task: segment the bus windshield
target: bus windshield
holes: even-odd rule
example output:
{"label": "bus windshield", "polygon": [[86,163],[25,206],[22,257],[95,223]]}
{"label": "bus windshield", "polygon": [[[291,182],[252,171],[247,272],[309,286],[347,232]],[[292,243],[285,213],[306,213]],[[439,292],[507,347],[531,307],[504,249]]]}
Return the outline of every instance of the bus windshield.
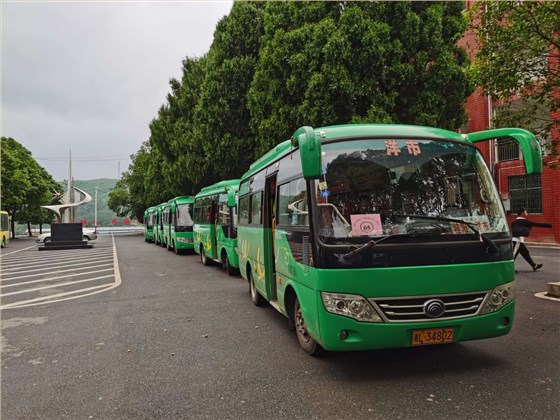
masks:
{"label": "bus windshield", "polygon": [[317,212],[319,216],[319,235],[326,241],[342,241],[361,242],[373,237],[401,235],[446,235],[473,234],[473,230],[485,234],[499,233],[510,235],[501,202],[483,158],[475,147],[457,142],[420,139],[372,139],[335,142],[324,144],[322,150],[322,176],[315,183]]}
{"label": "bus windshield", "polygon": [[193,209],[191,204],[182,204],[177,207],[176,218],[177,216],[177,226],[184,226],[189,227],[193,226],[193,219],[192,217]]}

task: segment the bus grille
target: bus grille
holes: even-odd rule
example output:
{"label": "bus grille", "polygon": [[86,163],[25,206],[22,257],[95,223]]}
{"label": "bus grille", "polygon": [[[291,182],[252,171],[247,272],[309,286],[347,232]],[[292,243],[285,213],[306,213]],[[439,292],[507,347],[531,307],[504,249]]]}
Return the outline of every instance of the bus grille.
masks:
{"label": "bus grille", "polygon": [[[474,294],[446,295],[397,298],[374,298],[369,300],[378,311],[384,317],[386,322],[409,322],[432,321],[460,318],[472,316],[477,314],[487,294],[488,293],[476,293]],[[437,300],[442,302],[444,306],[443,313],[439,316],[435,317],[431,317],[426,314],[425,309],[426,302]]]}

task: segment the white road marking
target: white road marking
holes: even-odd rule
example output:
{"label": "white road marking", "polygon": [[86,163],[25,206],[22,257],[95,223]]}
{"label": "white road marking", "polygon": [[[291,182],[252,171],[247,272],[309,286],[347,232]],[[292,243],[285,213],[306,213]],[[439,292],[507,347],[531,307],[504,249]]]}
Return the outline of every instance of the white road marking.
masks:
{"label": "white road marking", "polygon": [[[1,306],[0,308],[4,309],[28,306],[34,306],[38,304],[52,303],[70,299],[57,299],[52,301],[46,302],[36,303],[38,302],[55,298],[92,290],[108,287],[102,291],[108,290],[114,288],[114,283],[109,283],[103,285],[95,286],[88,288],[84,289],[80,289],[68,292],[46,296],[41,297],[28,300],[13,303]],[[96,293],[89,293],[91,294],[82,295],[75,297],[70,298],[72,299],[81,298],[81,297],[88,296]],[[29,303],[34,303],[33,305]]]}
{"label": "white road marking", "polygon": [[[94,262],[98,263],[112,260],[112,256],[111,255],[109,259],[106,257],[101,257],[92,259],[88,259],[87,262],[76,264],[64,264],[60,265],[60,263],[50,264],[45,264],[43,268],[39,268],[27,270],[20,270],[16,272],[12,273],[8,273],[8,275],[35,272],[40,271],[51,270],[59,268],[76,267],[87,265],[92,265],[88,263]],[[4,275],[4,280],[10,280],[15,277],[6,278]],[[73,262],[75,261],[70,261]]]}
{"label": "white road marking", "polygon": [[25,250],[30,249],[35,247],[35,245],[32,246],[17,250],[7,253],[2,253],[0,259],[2,259],[7,256],[17,253],[18,253]]}
{"label": "white road marking", "polygon": [[85,255],[83,254],[78,258],[72,258],[72,256],[63,256],[56,258],[50,258],[48,263],[44,264],[45,258],[34,260],[28,259],[24,262],[10,263],[6,263],[2,264],[3,269],[12,271],[21,269],[31,265],[34,263],[39,263],[43,266],[47,264],[52,264],[68,262],[79,261],[86,261],[92,258],[100,258],[106,256],[111,256],[111,252],[104,251],[103,253],[98,253]]}
{"label": "white road marking", "polygon": [[[114,277],[114,282],[82,289],[73,290],[56,294],[46,296],[42,296],[22,301],[14,302],[0,306],[0,309],[8,309],[19,308],[42,305],[76,299],[82,298],[105,292],[120,286],[122,279],[120,273],[115,241],[114,236],[111,235],[112,244],[113,266],[114,274],[103,277],[109,278]],[[80,280],[82,281],[64,283],[69,285],[93,280],[93,279]],[[63,284],[57,284],[49,287],[61,287]],[[44,288],[39,288],[36,290],[40,290]],[[108,246],[106,249],[110,249]],[[97,278],[101,279],[102,277]]]}
{"label": "white road marking", "polygon": [[[4,297],[9,296],[21,294],[34,292],[42,290],[60,287],[87,282],[98,280],[115,276],[112,273],[111,275],[102,276],[88,279],[73,281],[74,282],[59,283],[52,285],[31,289],[27,289],[15,292],[11,292],[0,295],[0,297]],[[113,269],[107,269],[105,270],[97,270],[100,271],[108,271]]]}
{"label": "white road marking", "polygon": [[[72,277],[72,275],[68,276],[62,276],[50,278],[28,281],[0,286],[0,289],[5,288],[17,286],[44,282],[53,280],[57,280],[61,278]],[[94,272],[79,273],[75,273],[76,270],[82,270],[91,268],[89,267],[84,267],[84,268],[64,270],[58,271],[60,273],[69,271],[74,272],[76,276],[94,273]],[[29,275],[12,278],[8,280],[13,280],[32,277],[36,277],[38,275],[43,275],[41,274],[32,274],[34,275]],[[96,265],[96,267],[108,266],[109,265],[113,266],[113,262],[105,264]],[[107,271],[105,270],[99,270],[102,271]]]}

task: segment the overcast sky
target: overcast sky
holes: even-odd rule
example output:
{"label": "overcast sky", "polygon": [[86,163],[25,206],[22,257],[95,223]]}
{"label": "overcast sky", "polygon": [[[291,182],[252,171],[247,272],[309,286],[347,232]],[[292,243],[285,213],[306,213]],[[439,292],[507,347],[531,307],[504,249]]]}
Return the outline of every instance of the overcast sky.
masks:
{"label": "overcast sky", "polygon": [[169,78],[181,78],[181,63],[186,56],[199,57],[209,51],[217,22],[231,10],[232,1],[140,2],[14,2],[2,0],[2,136],[14,138],[32,152],[34,158],[58,181],[68,178],[68,157],[71,149],[73,158],[72,174],[75,179],[118,178],[120,173],[128,168],[130,157],[149,136],[149,126],[169,91]]}

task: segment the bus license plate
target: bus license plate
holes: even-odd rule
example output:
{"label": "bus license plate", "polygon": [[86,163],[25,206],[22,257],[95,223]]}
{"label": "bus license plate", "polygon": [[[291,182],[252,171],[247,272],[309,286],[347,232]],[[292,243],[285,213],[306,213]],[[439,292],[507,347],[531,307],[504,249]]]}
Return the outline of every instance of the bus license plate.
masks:
{"label": "bus license plate", "polygon": [[412,345],[416,346],[419,345],[428,345],[439,344],[452,343],[454,339],[454,328],[434,328],[436,329],[412,330]]}

